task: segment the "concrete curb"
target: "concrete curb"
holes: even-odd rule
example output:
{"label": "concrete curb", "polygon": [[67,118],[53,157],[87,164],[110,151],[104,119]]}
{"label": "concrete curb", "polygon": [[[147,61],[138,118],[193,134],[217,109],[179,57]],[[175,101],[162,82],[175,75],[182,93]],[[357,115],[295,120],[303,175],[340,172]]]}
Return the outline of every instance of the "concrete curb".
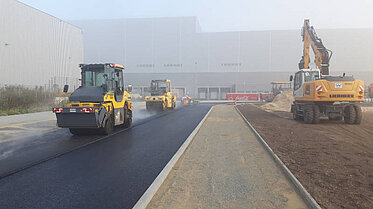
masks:
{"label": "concrete curb", "polygon": [[168,175],[169,174],[176,163],[188,147],[191,142],[209,115],[213,108],[213,105],[208,112],[189,136],[178,150],[167,164],[149,187],[137,202],[133,208],[134,209],[145,209],[148,205],[152,199],[155,194],[166,179]]}
{"label": "concrete curb", "polygon": [[296,188],[298,192],[306,203],[308,207],[312,208],[313,209],[321,209],[320,205],[315,201],[313,197],[309,194],[299,181],[291,172],[287,167],[281,160],[273,151],[270,147],[250,123],[240,111],[237,107],[236,105],[235,107],[236,111],[240,114],[243,119],[254,133],[258,139],[269,153],[281,169],[285,175],[293,184]]}

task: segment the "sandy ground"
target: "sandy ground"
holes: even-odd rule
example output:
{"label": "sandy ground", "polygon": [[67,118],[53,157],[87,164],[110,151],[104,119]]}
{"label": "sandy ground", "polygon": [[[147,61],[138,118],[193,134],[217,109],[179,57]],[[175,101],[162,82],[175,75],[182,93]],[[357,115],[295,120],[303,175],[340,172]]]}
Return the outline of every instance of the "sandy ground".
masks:
{"label": "sandy ground", "polygon": [[264,138],[274,151],[288,167],[323,208],[373,208],[373,112],[369,111],[365,111],[363,115],[363,120],[361,125],[347,125],[340,121],[330,121],[326,119],[321,120],[321,124],[306,124],[293,120],[290,112],[276,112],[270,113],[262,110],[253,105],[240,105],[239,108],[248,120]]}
{"label": "sandy ground", "polygon": [[148,208],[259,208],[263,209],[268,208],[306,208],[305,204],[295,191],[292,185],[285,177],[273,160],[259,142],[232,105],[217,105],[213,110],[193,140],[191,144],[177,163],[148,206]]}

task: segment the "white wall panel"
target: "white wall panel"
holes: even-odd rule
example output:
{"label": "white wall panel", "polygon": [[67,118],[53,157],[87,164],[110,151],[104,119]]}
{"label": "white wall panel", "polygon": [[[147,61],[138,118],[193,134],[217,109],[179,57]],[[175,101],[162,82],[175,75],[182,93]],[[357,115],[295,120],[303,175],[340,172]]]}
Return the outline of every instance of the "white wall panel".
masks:
{"label": "white wall panel", "polygon": [[[150,18],[76,21],[74,23],[82,27],[85,32],[85,57],[88,62],[100,61],[105,63],[114,60],[126,65],[128,73],[147,73],[224,72],[287,72],[297,70],[299,61],[302,55],[302,43],[300,30],[218,32],[206,33],[200,32],[198,22],[195,17],[171,17],[167,18]],[[334,52],[331,62],[331,72],[342,71],[350,72],[365,71],[371,71],[373,50],[373,42],[369,37],[373,36],[373,29],[317,29],[317,33],[323,40],[326,46]]]}
{"label": "white wall panel", "polygon": [[76,81],[80,76],[80,70],[77,65],[83,62],[83,34],[81,29],[52,16],[14,0],[0,0],[0,85],[13,84],[20,84],[28,86],[49,86],[50,82],[58,84],[60,88],[67,80],[72,85],[77,85]]}

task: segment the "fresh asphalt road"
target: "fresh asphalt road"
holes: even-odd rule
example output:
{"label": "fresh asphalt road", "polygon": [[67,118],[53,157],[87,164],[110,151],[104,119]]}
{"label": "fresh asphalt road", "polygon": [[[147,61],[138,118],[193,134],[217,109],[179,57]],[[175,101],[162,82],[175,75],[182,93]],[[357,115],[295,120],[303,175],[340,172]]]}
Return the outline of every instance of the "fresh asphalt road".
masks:
{"label": "fresh asphalt road", "polygon": [[[0,178],[16,170],[40,161],[68,151],[78,147],[102,138],[103,137],[98,135],[84,136],[72,136],[68,130],[59,128],[56,125],[56,120],[55,115],[51,112],[44,112],[40,113],[35,113],[20,115],[0,117]],[[145,102],[134,102],[133,124],[136,125],[159,116],[159,114],[153,113],[149,113],[145,108]],[[122,131],[122,128],[118,128],[114,131]],[[182,107],[178,105],[177,108]]]}
{"label": "fresh asphalt road", "polygon": [[[135,125],[131,128],[117,133],[97,142],[37,165],[0,179],[0,208],[132,208],[137,201],[146,190],[208,111],[211,105],[197,105],[184,107],[167,113],[152,117]],[[1,167],[5,166],[2,162]]]}

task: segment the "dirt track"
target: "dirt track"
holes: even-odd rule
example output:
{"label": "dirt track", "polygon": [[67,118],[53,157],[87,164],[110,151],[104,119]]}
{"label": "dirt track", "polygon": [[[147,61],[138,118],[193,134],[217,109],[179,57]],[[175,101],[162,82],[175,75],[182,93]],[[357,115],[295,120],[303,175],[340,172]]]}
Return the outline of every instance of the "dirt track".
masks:
{"label": "dirt track", "polygon": [[238,107],[248,120],[256,129],[281,159],[301,182],[321,206],[323,208],[373,208],[373,112],[364,112],[363,121],[361,125],[347,125],[340,121],[321,120],[321,123],[316,125],[308,125],[292,120],[290,113],[284,112],[280,112],[268,113],[252,105],[240,105]]}

